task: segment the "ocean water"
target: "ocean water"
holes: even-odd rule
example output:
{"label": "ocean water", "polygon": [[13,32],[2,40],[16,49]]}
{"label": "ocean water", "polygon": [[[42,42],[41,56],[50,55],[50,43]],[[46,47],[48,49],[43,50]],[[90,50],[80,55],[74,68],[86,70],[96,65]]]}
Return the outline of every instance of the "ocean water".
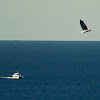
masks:
{"label": "ocean water", "polygon": [[99,100],[100,98],[100,41],[0,41],[0,77],[3,77],[10,76],[17,71],[19,71],[24,77],[24,79],[4,79],[0,78],[0,100]]}

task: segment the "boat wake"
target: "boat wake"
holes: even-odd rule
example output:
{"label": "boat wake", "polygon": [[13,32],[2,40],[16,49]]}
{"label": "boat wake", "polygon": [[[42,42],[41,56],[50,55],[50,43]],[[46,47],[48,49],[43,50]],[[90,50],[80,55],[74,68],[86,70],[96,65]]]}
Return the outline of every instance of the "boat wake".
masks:
{"label": "boat wake", "polygon": [[0,77],[1,78],[8,79],[12,79],[12,77]]}

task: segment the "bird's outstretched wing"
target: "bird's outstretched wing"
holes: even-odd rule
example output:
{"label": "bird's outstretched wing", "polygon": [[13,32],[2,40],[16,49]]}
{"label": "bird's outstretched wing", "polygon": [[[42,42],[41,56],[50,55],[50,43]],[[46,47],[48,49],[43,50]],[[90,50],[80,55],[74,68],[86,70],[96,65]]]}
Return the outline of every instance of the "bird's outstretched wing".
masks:
{"label": "bird's outstretched wing", "polygon": [[83,30],[88,30],[87,26],[85,24],[82,20],[80,20],[80,24]]}

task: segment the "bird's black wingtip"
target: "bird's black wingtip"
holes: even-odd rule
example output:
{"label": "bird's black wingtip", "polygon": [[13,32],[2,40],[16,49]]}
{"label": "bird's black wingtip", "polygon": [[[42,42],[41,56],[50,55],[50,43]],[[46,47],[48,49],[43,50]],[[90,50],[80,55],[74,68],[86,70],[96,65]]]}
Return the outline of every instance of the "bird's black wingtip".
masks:
{"label": "bird's black wingtip", "polygon": [[84,21],[82,20],[80,20],[80,23]]}

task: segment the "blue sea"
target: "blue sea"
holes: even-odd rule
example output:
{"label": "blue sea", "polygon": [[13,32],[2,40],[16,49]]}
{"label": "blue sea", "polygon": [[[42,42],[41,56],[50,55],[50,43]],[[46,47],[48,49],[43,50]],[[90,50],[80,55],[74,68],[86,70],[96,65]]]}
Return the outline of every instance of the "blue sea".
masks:
{"label": "blue sea", "polygon": [[6,79],[0,78],[0,100],[100,100],[100,41],[0,41],[0,77],[7,77],[12,76],[12,74],[18,71],[25,77],[22,79]]}

